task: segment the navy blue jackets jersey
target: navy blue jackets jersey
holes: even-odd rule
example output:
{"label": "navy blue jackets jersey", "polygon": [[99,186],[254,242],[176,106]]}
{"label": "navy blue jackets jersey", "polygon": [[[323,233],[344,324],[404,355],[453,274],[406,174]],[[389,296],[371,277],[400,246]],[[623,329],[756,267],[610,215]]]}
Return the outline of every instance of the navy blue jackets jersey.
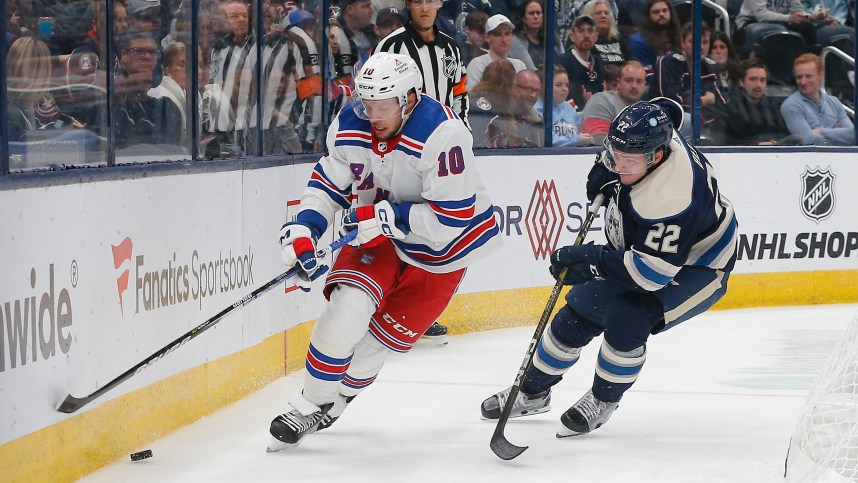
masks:
{"label": "navy blue jackets jersey", "polygon": [[606,250],[603,254],[604,278],[623,286],[651,291],[658,290],[667,285],[684,266],[699,266],[729,272],[735,264],[737,241],[737,223],[732,204],[720,194],[711,166],[704,156],[675,133],[670,144],[672,154],[639,182],[631,186],[620,185],[609,203],[606,212],[606,235],[613,250]]}
{"label": "navy blue jackets jersey", "polygon": [[[687,59],[684,55],[677,52],[672,52],[659,58],[654,67],[654,72],[649,84],[649,98],[664,97],[674,100],[687,107],[691,105],[692,84]],[[724,88],[717,71],[717,66],[711,58],[703,57],[701,64],[701,84],[702,95],[711,92],[715,95],[715,105],[722,105],[726,103],[728,95]]]}
{"label": "navy blue jackets jersey", "polygon": [[392,239],[399,257],[405,262],[433,273],[449,273],[463,268],[500,245],[499,229],[493,214],[493,206],[476,170],[471,135],[451,109],[428,96],[423,96],[398,136],[385,140],[374,138],[369,121],[359,118],[348,105],[342,109],[328,131],[327,143],[328,153],[317,164],[301,200],[297,221],[311,223],[324,231],[337,211],[354,206],[370,205],[386,199],[398,205],[400,217],[410,232],[401,240]]}
{"label": "navy blue jackets jersey", "polygon": [[564,67],[567,71],[570,85],[568,99],[574,100],[577,110],[583,109],[587,102],[593,94],[604,91],[604,68],[599,53],[592,49],[587,61],[582,61],[574,49],[562,55],[557,59],[557,63]]}

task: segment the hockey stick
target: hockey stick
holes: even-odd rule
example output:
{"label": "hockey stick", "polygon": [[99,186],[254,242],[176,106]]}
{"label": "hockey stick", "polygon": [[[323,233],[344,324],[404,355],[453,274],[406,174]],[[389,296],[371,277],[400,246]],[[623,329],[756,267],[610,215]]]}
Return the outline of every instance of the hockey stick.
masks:
{"label": "hockey stick", "polygon": [[[280,283],[298,274],[301,268],[298,264],[253,291],[196,327],[171,342],[144,360],[109,382],[92,393],[82,397],[75,397],[69,393],[56,407],[57,411],[65,413],[73,413],[126,380],[134,376],[170,353],[217,324],[222,318],[235,309],[243,306],[254,300]],[[354,239],[358,231],[354,230],[347,233],[326,248],[317,251],[317,257],[323,257],[337,250]]]}
{"label": "hockey stick", "polygon": [[[504,435],[504,430],[510,415],[512,407],[517,396],[526,371],[533,359],[537,345],[540,340],[563,287],[563,280],[566,274],[566,269],[562,269],[550,295],[545,308],[537,325],[522,363],[520,367],[491,439],[490,448],[501,459],[510,460],[518,456],[526,450],[528,446],[519,447],[509,442]],[[597,212],[603,203],[604,195],[600,194],[595,197],[576,239],[574,245],[582,244]]]}

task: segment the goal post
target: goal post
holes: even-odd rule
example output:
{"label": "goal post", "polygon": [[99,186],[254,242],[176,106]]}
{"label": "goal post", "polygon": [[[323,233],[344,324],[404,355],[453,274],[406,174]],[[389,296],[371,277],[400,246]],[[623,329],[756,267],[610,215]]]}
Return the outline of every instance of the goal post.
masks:
{"label": "goal post", "polygon": [[845,483],[858,481],[858,312],[856,314],[824,365],[802,409],[794,432],[791,439],[785,467],[786,482]]}

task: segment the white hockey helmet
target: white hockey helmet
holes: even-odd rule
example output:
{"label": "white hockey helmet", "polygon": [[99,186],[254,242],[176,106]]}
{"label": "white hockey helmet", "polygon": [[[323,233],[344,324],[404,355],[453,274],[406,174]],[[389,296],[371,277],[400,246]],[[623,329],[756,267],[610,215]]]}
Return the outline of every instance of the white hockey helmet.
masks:
{"label": "white hockey helmet", "polygon": [[421,96],[423,81],[422,75],[415,61],[406,55],[384,52],[374,53],[362,66],[356,78],[352,106],[359,117],[367,119],[363,101],[396,98],[402,110],[403,118],[408,119],[405,112],[409,92],[414,91],[419,102]]}

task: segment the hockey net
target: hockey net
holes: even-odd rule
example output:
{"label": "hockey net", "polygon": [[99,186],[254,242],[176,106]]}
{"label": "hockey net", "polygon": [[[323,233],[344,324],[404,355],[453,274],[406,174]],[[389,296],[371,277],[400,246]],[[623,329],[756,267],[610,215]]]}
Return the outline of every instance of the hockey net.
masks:
{"label": "hockey net", "polygon": [[805,482],[834,483],[858,481],[858,314],[856,314],[825,364],[817,379],[801,412],[795,431],[792,436],[786,463],[786,482]]}

